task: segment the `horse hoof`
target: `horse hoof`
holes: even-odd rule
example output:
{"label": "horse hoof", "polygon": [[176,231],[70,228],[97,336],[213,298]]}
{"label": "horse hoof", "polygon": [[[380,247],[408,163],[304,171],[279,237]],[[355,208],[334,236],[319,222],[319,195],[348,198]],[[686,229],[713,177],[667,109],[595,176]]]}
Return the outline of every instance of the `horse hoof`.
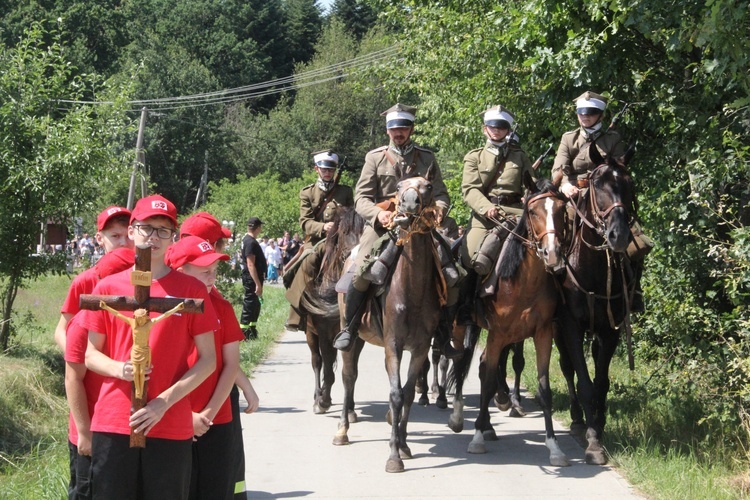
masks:
{"label": "horse hoof", "polygon": [[428,406],[429,404],[429,398],[425,395],[424,395],[419,398],[418,403],[421,406]]}
{"label": "horse hoof", "polygon": [[467,452],[471,454],[486,454],[487,451],[485,446],[483,443],[479,443],[471,442],[468,447]]}
{"label": "horse hoof", "polygon": [[495,403],[497,408],[501,411],[505,411],[509,410],[512,406],[512,403],[509,398],[508,399],[506,395],[506,398],[501,400],[497,395],[495,398]]}
{"label": "horse hoof", "polygon": [[332,444],[336,446],[350,445],[350,442],[348,438],[348,435],[344,434],[342,435],[338,435],[334,436]]}
{"label": "horse hoof", "polygon": [[511,410],[509,414],[509,417],[518,418],[526,416],[526,414],[524,410],[520,407],[514,406]]}
{"label": "horse hoof", "polygon": [[606,453],[601,449],[597,449],[591,450],[587,449],[585,455],[585,460],[587,464],[592,465],[606,465],[608,460],[607,461]]}
{"label": "horse hoof", "polygon": [[316,403],[315,403],[313,407],[313,410],[314,414],[324,414],[326,413],[326,409],[322,408],[320,404]]}
{"label": "horse hoof", "polygon": [[389,409],[386,415],[386,420],[388,424],[392,426],[393,425],[392,416],[390,409]]}
{"label": "horse hoof", "polygon": [[437,398],[435,402],[435,405],[440,409],[446,409],[448,406],[447,399],[443,398],[444,399],[438,398]]}
{"label": "horse hoof", "polygon": [[455,433],[459,433],[463,431],[464,427],[464,423],[463,419],[458,420],[454,419],[451,417],[450,419],[449,417],[448,425],[451,430]]}
{"label": "horse hoof", "polygon": [[499,439],[497,435],[494,430],[495,429],[491,429],[483,431],[483,436],[485,441],[498,441]]}
{"label": "horse hoof", "polygon": [[401,459],[410,459],[412,458],[412,454],[410,448],[407,446],[405,446],[399,449],[399,455]]}
{"label": "horse hoof", "polygon": [[561,455],[563,456],[550,456],[550,465],[552,466],[563,467],[571,466],[565,455]]}
{"label": "horse hoof", "polygon": [[350,424],[354,423],[358,423],[358,418],[356,412],[352,411],[348,412],[348,417],[347,417]]}
{"label": "horse hoof", "polygon": [[389,459],[386,464],[386,472],[391,473],[396,473],[403,472],[404,468],[403,461],[400,459]]}

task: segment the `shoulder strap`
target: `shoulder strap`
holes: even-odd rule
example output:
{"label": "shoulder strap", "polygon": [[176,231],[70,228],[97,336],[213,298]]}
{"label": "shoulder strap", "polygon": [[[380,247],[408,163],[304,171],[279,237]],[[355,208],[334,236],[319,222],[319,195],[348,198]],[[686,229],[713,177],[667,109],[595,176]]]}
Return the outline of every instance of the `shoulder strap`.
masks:
{"label": "shoulder strap", "polygon": [[508,156],[507,148],[503,148],[501,156],[500,154],[495,158],[495,162],[496,172],[492,179],[488,184],[489,185],[484,186],[483,193],[488,197],[491,190],[497,181],[499,177],[502,173]]}

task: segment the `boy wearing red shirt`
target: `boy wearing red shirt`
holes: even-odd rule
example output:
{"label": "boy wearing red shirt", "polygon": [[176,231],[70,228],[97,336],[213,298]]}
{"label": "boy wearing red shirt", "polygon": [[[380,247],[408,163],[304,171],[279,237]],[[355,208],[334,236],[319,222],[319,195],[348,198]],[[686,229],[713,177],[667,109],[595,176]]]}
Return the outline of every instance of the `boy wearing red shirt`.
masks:
{"label": "boy wearing red shirt", "polygon": [[[67,325],[65,349],[65,388],[70,411],[69,422],[69,440],[71,477],[68,490],[69,499],[85,500],[91,498],[90,484],[91,468],[91,437],[90,421],[103,379],[99,374],[88,371],[85,366],[85,354],[88,341],[88,330],[80,325],[81,314],[76,314]],[[135,254],[131,248],[120,247],[104,255],[92,269],[98,280],[110,275],[132,268],[135,262]]]}
{"label": "boy wearing red shirt", "polygon": [[186,236],[172,246],[167,253],[166,262],[170,267],[200,280],[206,287],[219,320],[220,327],[214,335],[217,368],[190,396],[193,413],[193,426],[196,439],[193,443],[193,455],[190,499],[232,499],[234,492],[233,454],[227,452],[233,447],[232,413],[228,396],[232,388],[239,369],[239,344],[244,338],[231,305],[213,288],[219,260],[229,260],[229,255],[216,252],[209,242],[197,236]]}
{"label": "boy wearing red shirt", "polygon": [[[176,313],[153,326],[149,337],[152,365],[148,373],[147,405],[130,416],[130,395],[134,372],[130,357],[132,345],[132,331],[129,325],[106,311],[85,311],[81,321],[89,331],[89,341],[86,353],[86,367],[105,377],[92,418],[92,489],[94,497],[111,499],[145,497],[162,498],[186,498],[189,490],[193,431],[190,401],[186,396],[208,377],[215,367],[215,353],[213,333],[218,327],[217,319],[204,285],[194,278],[172,271],[164,261],[166,251],[172,244],[177,224],[174,204],[155,194],[139,200],[132,213],[127,235],[137,245],[148,244],[151,248],[151,297],[186,297],[204,300],[204,314]],[[129,271],[104,278],[96,287],[93,293],[101,295],[132,295]],[[130,429],[149,437],[145,448],[129,448]],[[188,365],[188,357],[195,348],[199,357],[192,367]],[[123,312],[125,316],[132,317],[132,312]],[[152,319],[159,313],[149,313]]]}
{"label": "boy wearing red shirt", "polygon": [[[128,238],[128,228],[131,212],[125,208],[114,206],[110,206],[101,212],[97,218],[97,232],[95,236],[96,241],[104,248],[105,254],[119,248],[125,248],[134,249],[133,241]],[[81,294],[90,294],[99,280],[93,266],[74,278],[69,289],[67,297],[61,309],[61,316],[55,331],[55,341],[62,351],[65,351],[66,328],[72,317],[80,311],[79,298]]]}

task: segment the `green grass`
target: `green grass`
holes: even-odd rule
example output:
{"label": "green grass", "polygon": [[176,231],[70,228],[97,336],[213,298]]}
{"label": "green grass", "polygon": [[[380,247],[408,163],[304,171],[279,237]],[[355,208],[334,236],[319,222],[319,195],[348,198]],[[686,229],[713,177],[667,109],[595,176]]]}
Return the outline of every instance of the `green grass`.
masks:
{"label": "green grass", "polygon": [[[632,372],[628,369],[625,349],[621,345],[611,365],[610,376],[611,385],[608,400],[608,418],[605,431],[604,442],[614,465],[638,490],[650,498],[669,499],[713,498],[720,499],[744,498],[749,494],[748,455],[723,445],[706,446],[706,433],[720,431],[699,424],[700,412],[698,403],[692,395],[674,394],[665,375],[652,366],[636,360],[636,369]],[[559,353],[554,349],[550,370],[555,418],[567,426],[570,422],[567,388],[559,366]],[[525,342],[526,367],[523,374],[523,385],[535,394],[538,386],[533,341]],[[713,442],[723,441],[715,438]]]}
{"label": "green grass", "polygon": [[[68,276],[47,276],[31,284],[28,289],[19,291],[13,317],[16,334],[11,340],[11,349],[4,355],[0,355],[0,445],[0,499],[67,499],[67,484],[69,479],[67,437],[68,412],[64,391],[64,365],[61,354],[54,345],[54,330],[59,318],[59,310],[72,279]],[[281,333],[288,309],[282,288],[268,286],[264,292],[264,303],[259,320],[259,340],[241,343],[241,364],[246,373],[252,378],[252,370],[268,353]],[[236,304],[241,304],[242,284],[227,285],[226,296]],[[236,309],[238,316],[242,305],[237,305]]]}

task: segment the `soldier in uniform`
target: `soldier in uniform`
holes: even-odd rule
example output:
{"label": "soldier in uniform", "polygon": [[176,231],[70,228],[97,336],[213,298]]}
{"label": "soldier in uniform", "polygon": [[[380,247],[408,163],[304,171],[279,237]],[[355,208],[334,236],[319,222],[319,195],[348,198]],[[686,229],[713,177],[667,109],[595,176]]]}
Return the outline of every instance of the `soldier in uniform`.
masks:
{"label": "soldier in uniform", "polygon": [[534,176],[530,160],[518,144],[517,136],[511,132],[516,117],[501,105],[489,107],[483,114],[483,132],[487,139],[484,147],[470,151],[464,158],[462,189],[463,199],[473,212],[468,230],[461,247],[461,260],[468,273],[461,288],[458,322],[462,325],[473,325],[472,314],[478,276],[490,273],[499,254],[503,242],[515,224],[515,217],[523,213],[522,197],[524,190],[523,177],[526,172]]}
{"label": "soldier in uniform", "polygon": [[[589,157],[588,147],[595,146],[603,158],[620,158],[625,152],[626,146],[618,132],[611,129],[603,129],[602,120],[608,99],[601,95],[588,91],[575,99],[577,117],[580,127],[563,135],[555,159],[552,172],[552,181],[559,187],[561,192],[570,198],[575,198],[578,194],[589,174],[596,166]],[[643,265],[643,259],[653,246],[651,240],[643,234],[639,225],[635,222],[631,228],[636,244],[629,247],[628,252],[633,268],[636,290],[631,307],[631,312],[642,312],[644,308],[640,283]],[[569,210],[571,222],[574,214]]]}
{"label": "soldier in uniform", "polygon": [[[417,108],[399,103],[380,114],[386,118],[386,132],[390,139],[389,145],[380,147],[368,153],[358,182],[356,186],[355,209],[368,222],[360,240],[360,249],[355,260],[356,271],[346,296],[345,319],[346,326],[335,338],[334,345],[337,349],[348,351],[353,345],[358,333],[359,324],[364,308],[370,284],[367,273],[361,272],[366,260],[370,258],[375,244],[387,231],[384,227],[390,220],[391,212],[378,206],[378,203],[389,200],[397,195],[397,184],[404,175],[426,175],[432,165],[434,176],[432,180],[434,200],[439,211],[446,212],[449,206],[449,196],[433,152],[417,145],[411,140]],[[384,250],[379,260],[389,266],[393,264],[398,253]],[[396,254],[391,257],[382,257],[387,253]]]}
{"label": "soldier in uniform", "polygon": [[339,156],[330,150],[313,154],[314,167],[319,179],[314,183],[303,188],[300,192],[300,224],[306,237],[297,269],[287,269],[286,273],[294,273],[293,276],[285,276],[285,283],[290,283],[285,296],[291,305],[286,326],[289,330],[305,329],[306,322],[305,313],[300,306],[300,300],[308,284],[318,274],[325,249],[324,240],[333,225],[333,218],[338,207],[350,207],[355,204],[351,187],[337,184],[335,180],[337,170],[339,166]]}

